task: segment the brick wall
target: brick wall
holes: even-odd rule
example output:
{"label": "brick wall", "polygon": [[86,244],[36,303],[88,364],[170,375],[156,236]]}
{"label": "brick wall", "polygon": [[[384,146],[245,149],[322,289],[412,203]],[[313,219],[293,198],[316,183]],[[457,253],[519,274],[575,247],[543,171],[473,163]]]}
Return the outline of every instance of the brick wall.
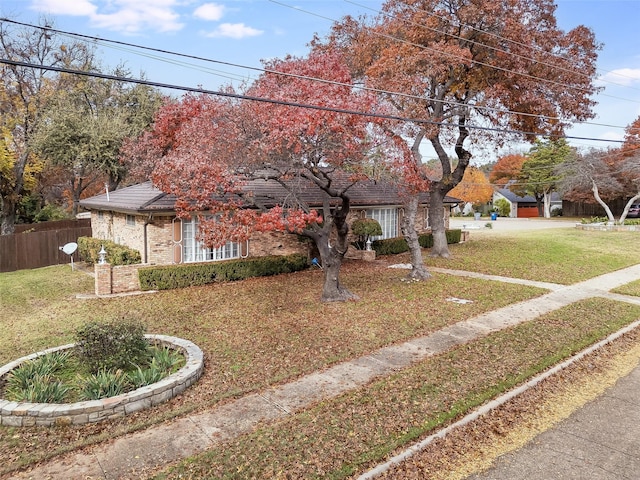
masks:
{"label": "brick wall", "polygon": [[[154,216],[150,219],[146,216],[135,216],[135,225],[127,225],[127,215],[111,212],[105,212],[101,215],[94,210],[91,215],[91,222],[94,238],[107,239],[140,251],[143,261],[151,265],[163,265],[175,263],[179,263],[181,247],[178,243],[181,239],[180,223],[174,224],[174,216]],[[299,235],[285,233],[272,232],[253,235],[249,241],[241,246],[243,255],[254,257],[269,255],[287,255],[295,253],[301,253],[307,255],[313,255],[314,246],[310,240],[301,240]],[[427,208],[419,206],[416,222],[416,228],[421,233],[430,229],[425,224]],[[353,209],[348,218],[349,224],[356,219],[365,217],[365,209]],[[400,208],[398,217],[398,229],[397,236],[401,235],[400,227],[403,219],[404,211]],[[448,227],[449,213],[445,207],[445,223]],[[145,248],[145,227],[146,229],[146,251]],[[128,284],[128,280],[123,280],[123,284]],[[355,236],[349,241],[355,241]]]}
{"label": "brick wall", "polygon": [[99,296],[136,291],[140,291],[140,286],[138,273],[138,269],[148,265],[144,264],[113,266],[106,264],[97,264],[94,266],[95,278],[95,294]]}

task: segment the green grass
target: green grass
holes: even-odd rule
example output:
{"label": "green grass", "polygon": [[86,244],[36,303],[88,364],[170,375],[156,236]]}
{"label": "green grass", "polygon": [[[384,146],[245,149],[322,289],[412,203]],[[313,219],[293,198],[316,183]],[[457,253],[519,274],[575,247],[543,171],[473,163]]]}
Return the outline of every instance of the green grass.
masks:
{"label": "green grass", "polygon": [[[113,422],[78,427],[34,428],[0,428],[0,451],[7,452],[0,468],[2,474],[79,447],[103,441],[191,412],[214,406],[222,400],[243,395],[370,352],[381,347],[427,334],[484,312],[540,295],[543,290],[526,286],[437,274],[431,281],[419,283],[403,282],[406,271],[385,268],[388,263],[405,263],[403,255],[382,259],[374,263],[345,262],[341,282],[362,299],[356,303],[320,304],[322,272],[313,270],[266,278],[162,292],[151,295],[86,300],[76,299],[75,294],[93,292],[93,278],[64,266],[0,274],[0,327],[0,365],[33,352],[73,341],[74,331],[89,320],[125,318],[144,322],[148,332],[173,335],[193,341],[203,349],[207,367],[202,378],[180,396],[164,404]],[[586,232],[563,229],[506,236],[479,236],[462,245],[451,246],[454,257],[450,261],[427,259],[427,263],[445,267],[568,284],[633,264],[640,258],[634,235],[623,232]],[[474,301],[463,306],[446,300],[452,296]],[[412,424],[403,435],[412,436],[413,429],[423,428]],[[371,451],[387,448],[375,446]]]}
{"label": "green grass", "polygon": [[445,268],[449,268],[563,284],[571,284],[638,263],[640,256],[640,244],[637,232],[591,232],[572,229],[554,229],[511,233],[493,236],[485,234],[477,240],[473,240],[473,232],[471,232],[471,241],[451,247],[453,259],[427,259],[427,264]]}
{"label": "green grass", "polygon": [[638,280],[628,284],[612,290],[612,292],[621,294],[626,295],[636,296],[640,296],[640,280]]}

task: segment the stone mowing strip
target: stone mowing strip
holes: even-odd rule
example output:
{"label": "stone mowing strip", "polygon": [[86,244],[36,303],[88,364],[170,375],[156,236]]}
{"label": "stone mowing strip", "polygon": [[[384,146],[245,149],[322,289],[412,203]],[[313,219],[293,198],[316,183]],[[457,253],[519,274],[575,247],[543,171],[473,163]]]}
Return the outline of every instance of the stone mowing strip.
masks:
{"label": "stone mowing strip", "polygon": [[[123,416],[164,402],[178,395],[198,380],[203,373],[204,363],[203,353],[199,347],[191,342],[180,338],[162,335],[144,335],[152,342],[181,351],[186,356],[186,363],[181,369],[158,382],[118,396],[98,400],[61,404],[16,402],[0,399],[0,425],[17,427],[28,426],[49,426],[57,424],[85,424]],[[70,344],[52,348],[23,357],[0,368],[0,380],[10,372],[24,362],[49,353],[72,348],[75,344]]]}

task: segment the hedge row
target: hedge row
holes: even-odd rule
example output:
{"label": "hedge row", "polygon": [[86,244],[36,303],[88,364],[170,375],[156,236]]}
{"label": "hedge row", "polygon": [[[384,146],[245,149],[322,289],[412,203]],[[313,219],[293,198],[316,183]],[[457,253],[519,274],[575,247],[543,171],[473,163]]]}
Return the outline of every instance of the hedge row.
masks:
{"label": "hedge row", "polygon": [[103,240],[91,237],[78,237],[78,252],[80,259],[89,264],[95,264],[99,262],[99,252],[103,246],[106,252],[106,262],[112,265],[124,265],[137,264],[141,263],[141,255],[139,251],[127,247],[108,240]]}
{"label": "hedge row", "polygon": [[218,282],[226,282],[240,280],[253,277],[267,276],[298,271],[308,268],[309,264],[306,256],[299,254],[284,256],[275,256],[259,257],[207,263],[150,267],[141,268],[138,272],[141,290],[163,290],[181,288]]}
{"label": "hedge row", "polygon": [[[372,248],[376,251],[376,255],[392,255],[406,252],[409,250],[408,245],[404,237],[396,237],[394,238],[374,241],[372,244]],[[459,243],[461,238],[461,229],[452,229],[445,232],[448,244]],[[433,245],[433,237],[431,233],[427,233],[419,235],[419,243],[422,248],[431,248]]]}

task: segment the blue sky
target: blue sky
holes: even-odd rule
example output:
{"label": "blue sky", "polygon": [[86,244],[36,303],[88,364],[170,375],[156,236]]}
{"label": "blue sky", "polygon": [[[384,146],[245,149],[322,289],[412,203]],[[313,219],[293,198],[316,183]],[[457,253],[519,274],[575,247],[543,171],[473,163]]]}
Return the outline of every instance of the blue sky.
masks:
{"label": "blue sky", "polygon": [[[163,49],[235,64],[259,68],[261,59],[281,58],[288,54],[303,56],[307,51],[307,44],[316,32],[321,36],[327,33],[333,21],[347,14],[374,14],[383,2],[375,0],[52,0],[0,0],[0,15],[35,24],[42,13],[50,15],[59,29]],[[624,127],[640,116],[640,37],[637,33],[640,16],[640,0],[556,0],[559,27],[568,30],[582,23],[593,29],[599,42],[604,44],[598,63],[604,92],[597,97],[596,118],[590,121],[591,125],[576,125],[567,133],[574,136],[604,139],[622,139]],[[172,57],[150,58],[134,52],[101,45],[97,51],[104,64],[113,67],[122,60],[135,76],[144,71],[148,80],[217,90],[221,85],[255,77],[257,72],[219,64],[180,60],[178,64],[167,61]],[[570,140],[574,146],[610,146],[615,144],[577,140]],[[495,156],[490,149],[484,153],[485,158]]]}

